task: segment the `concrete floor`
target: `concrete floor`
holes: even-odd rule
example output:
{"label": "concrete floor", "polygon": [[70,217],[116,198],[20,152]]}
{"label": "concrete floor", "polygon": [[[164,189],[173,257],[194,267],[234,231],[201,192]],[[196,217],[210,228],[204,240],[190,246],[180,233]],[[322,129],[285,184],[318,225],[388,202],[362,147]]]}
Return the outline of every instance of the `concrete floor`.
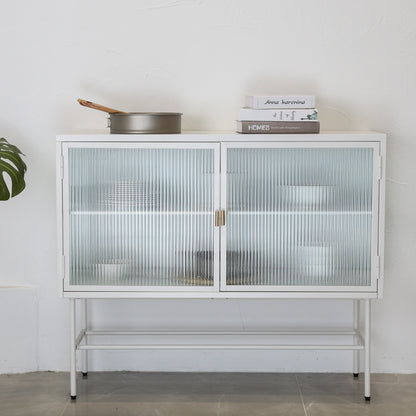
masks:
{"label": "concrete floor", "polygon": [[76,402],[69,399],[69,373],[36,372],[27,374],[0,375],[0,416],[55,416],[72,415],[83,416],[132,415],[183,416],[226,415],[316,416],[336,415],[361,416],[366,415],[389,416],[414,416],[416,412],[416,375],[374,374],[371,382],[372,393],[370,402],[365,402],[363,396],[363,375],[354,380],[352,374],[304,373],[299,374],[245,373],[165,373],[111,372],[89,373],[87,378],[77,377],[78,395]]}

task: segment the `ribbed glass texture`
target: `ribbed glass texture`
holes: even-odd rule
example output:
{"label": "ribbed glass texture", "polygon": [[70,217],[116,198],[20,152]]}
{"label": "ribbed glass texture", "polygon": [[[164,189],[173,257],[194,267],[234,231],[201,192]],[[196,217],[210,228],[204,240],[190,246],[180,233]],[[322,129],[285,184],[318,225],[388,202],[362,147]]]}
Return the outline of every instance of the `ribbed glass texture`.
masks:
{"label": "ribbed glass texture", "polygon": [[69,148],[70,266],[70,285],[153,286],[213,286],[213,249],[214,211],[213,200],[214,154],[212,149],[84,148]]}
{"label": "ribbed glass texture", "polygon": [[226,281],[228,285],[338,286],[370,286],[371,264],[373,170],[373,148],[230,148],[227,152],[227,226]]}

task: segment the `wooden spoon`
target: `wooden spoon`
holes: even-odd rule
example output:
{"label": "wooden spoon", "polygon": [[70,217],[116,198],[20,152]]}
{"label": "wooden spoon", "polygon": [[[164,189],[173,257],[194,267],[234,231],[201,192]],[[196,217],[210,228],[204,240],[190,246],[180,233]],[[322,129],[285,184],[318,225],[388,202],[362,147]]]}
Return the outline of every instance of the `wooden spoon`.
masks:
{"label": "wooden spoon", "polygon": [[76,100],[83,106],[98,110],[112,114],[117,113],[121,113],[126,114],[128,113],[118,110],[114,109],[97,104],[90,101],[85,100],[81,99]]}

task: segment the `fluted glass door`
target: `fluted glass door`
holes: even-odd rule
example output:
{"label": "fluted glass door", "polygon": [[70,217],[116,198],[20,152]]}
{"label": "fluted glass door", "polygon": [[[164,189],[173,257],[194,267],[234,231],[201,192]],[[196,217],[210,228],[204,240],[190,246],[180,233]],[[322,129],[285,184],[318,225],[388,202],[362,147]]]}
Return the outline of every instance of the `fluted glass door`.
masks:
{"label": "fluted glass door", "polygon": [[218,257],[213,254],[218,248],[219,229],[214,226],[215,209],[219,206],[218,180],[219,176],[219,145],[209,144],[194,145],[178,144],[101,144],[97,146],[84,144],[79,146],[71,145],[66,150],[66,180],[68,204],[67,234],[67,286],[73,290],[125,290],[128,286],[141,290],[185,290],[195,288],[199,290],[214,290],[218,285]]}
{"label": "fluted glass door", "polygon": [[331,143],[311,145],[307,143],[245,144],[229,143],[222,152],[222,193],[222,204],[226,212],[225,225],[222,229],[221,264],[222,290],[312,290],[367,290],[374,285],[375,280],[372,276],[377,254],[375,240],[377,224],[377,175],[374,160],[379,151],[376,144],[355,144]]}

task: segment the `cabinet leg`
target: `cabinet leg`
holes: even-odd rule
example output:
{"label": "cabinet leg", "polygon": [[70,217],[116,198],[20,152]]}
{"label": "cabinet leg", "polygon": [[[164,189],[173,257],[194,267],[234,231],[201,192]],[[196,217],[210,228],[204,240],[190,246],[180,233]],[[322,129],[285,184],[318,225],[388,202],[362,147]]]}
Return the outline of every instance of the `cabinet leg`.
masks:
{"label": "cabinet leg", "polygon": [[[354,331],[358,331],[359,329],[360,303],[359,304],[360,301],[354,298],[353,303],[353,327]],[[359,375],[359,350],[354,350],[353,353],[353,375],[356,379]],[[354,335],[354,344],[357,345],[358,341],[358,337]]]}
{"label": "cabinet leg", "polygon": [[76,347],[75,343],[76,339],[76,320],[75,299],[71,297],[70,302],[70,395],[72,400],[76,400]]}
{"label": "cabinet leg", "polygon": [[364,303],[365,307],[365,319],[364,350],[364,360],[365,364],[364,375],[365,376],[364,381],[364,385],[365,393],[364,391],[365,400],[370,401],[370,334],[371,324],[371,308],[370,299],[365,299]]}
{"label": "cabinet leg", "polygon": [[[81,366],[82,370],[82,375],[83,377],[87,377],[88,373],[88,350],[83,350],[82,353],[82,362]],[[86,331],[88,328],[88,316],[87,303],[87,299],[83,299],[83,327]],[[85,342],[87,345],[87,335],[85,335]]]}

